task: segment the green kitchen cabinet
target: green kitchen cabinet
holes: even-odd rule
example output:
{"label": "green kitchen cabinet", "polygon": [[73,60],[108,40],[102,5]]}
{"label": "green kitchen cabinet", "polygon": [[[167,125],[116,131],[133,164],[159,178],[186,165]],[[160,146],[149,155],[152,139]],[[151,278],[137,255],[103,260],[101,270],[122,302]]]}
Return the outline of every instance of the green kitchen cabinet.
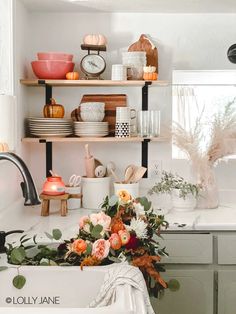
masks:
{"label": "green kitchen cabinet", "polygon": [[[214,273],[212,270],[182,269],[177,269],[173,270],[169,269],[163,277],[167,280],[174,278],[178,280],[180,284],[180,288],[177,292],[165,291],[164,297],[157,299],[152,298],[152,304],[156,313],[159,314],[214,314]],[[233,312],[227,312],[227,314],[233,314]],[[236,294],[236,285],[235,287],[235,296]]]}

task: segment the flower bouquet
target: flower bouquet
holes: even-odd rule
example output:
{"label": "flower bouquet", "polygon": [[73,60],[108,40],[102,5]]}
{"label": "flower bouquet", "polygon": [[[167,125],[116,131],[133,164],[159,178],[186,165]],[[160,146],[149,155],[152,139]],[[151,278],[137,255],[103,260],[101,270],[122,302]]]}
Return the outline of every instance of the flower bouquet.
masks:
{"label": "flower bouquet", "polygon": [[[164,271],[163,265],[160,264],[161,256],[168,255],[165,251],[165,248],[161,248],[157,240],[160,235],[162,228],[167,228],[168,224],[162,215],[156,215],[151,208],[151,204],[146,197],[133,199],[127,191],[122,190],[118,192],[118,196],[107,197],[102,206],[102,211],[98,213],[93,213],[88,216],[81,217],[79,223],[79,233],[75,238],[64,241],[57,248],[44,245],[38,245],[35,240],[36,235],[33,240],[37,249],[34,255],[28,253],[27,251],[32,249],[32,245],[25,245],[29,239],[22,237],[20,245],[16,247],[9,245],[7,252],[9,262],[18,265],[38,265],[79,266],[83,269],[84,266],[108,265],[112,263],[127,262],[132,265],[139,267],[144,276],[150,295],[157,297],[159,292],[168,287],[173,291],[179,284],[173,279],[167,284],[159,274]],[[54,229],[52,235],[47,233],[48,238],[59,240],[62,236],[60,230]]]}

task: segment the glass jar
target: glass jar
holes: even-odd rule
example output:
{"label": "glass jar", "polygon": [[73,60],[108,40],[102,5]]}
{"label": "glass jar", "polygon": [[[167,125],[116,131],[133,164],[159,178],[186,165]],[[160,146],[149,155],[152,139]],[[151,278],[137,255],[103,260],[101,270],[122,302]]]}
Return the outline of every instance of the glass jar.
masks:
{"label": "glass jar", "polygon": [[65,186],[64,182],[63,182],[61,177],[55,177],[51,176],[53,177],[48,177],[46,181],[43,186],[43,194],[50,195],[54,196],[61,195],[65,194]]}

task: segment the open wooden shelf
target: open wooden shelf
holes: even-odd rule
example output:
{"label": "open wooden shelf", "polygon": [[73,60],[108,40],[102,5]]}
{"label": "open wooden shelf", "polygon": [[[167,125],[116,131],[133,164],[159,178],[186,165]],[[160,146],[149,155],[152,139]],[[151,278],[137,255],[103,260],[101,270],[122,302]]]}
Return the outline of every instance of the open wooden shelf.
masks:
{"label": "open wooden shelf", "polygon": [[[139,137],[122,138],[108,137],[103,137],[99,138],[93,137],[71,137],[61,138],[53,137],[37,138],[27,137],[22,139],[22,142],[27,143],[44,143],[49,142],[70,143],[74,143],[79,142],[77,143],[83,142],[81,143],[88,142],[110,142],[115,143],[124,142],[132,143],[139,142],[143,142],[145,138]],[[163,142],[168,140],[165,138],[159,137],[157,138],[150,138],[151,141],[159,142]]]}
{"label": "open wooden shelf", "polygon": [[[20,82],[22,85],[29,86],[44,86],[45,84],[51,86],[63,86],[74,87],[78,86],[83,87],[83,86],[88,87],[93,87],[91,86],[98,87],[119,86],[124,87],[126,86],[141,87],[145,85],[145,81],[141,80],[131,80],[123,81],[101,80],[51,80],[25,79],[21,79]],[[155,86],[168,86],[170,82],[157,80],[158,81],[151,81],[152,85]]]}

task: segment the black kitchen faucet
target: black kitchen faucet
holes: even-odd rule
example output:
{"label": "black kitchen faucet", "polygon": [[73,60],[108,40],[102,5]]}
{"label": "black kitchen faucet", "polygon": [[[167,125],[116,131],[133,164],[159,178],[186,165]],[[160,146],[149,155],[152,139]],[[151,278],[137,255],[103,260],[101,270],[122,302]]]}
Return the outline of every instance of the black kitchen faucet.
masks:
{"label": "black kitchen faucet", "polygon": [[12,231],[7,232],[3,231],[0,231],[0,253],[5,253],[6,251],[5,245],[6,239],[7,236],[13,234],[18,233],[22,233],[25,231],[21,230],[14,230]]}

